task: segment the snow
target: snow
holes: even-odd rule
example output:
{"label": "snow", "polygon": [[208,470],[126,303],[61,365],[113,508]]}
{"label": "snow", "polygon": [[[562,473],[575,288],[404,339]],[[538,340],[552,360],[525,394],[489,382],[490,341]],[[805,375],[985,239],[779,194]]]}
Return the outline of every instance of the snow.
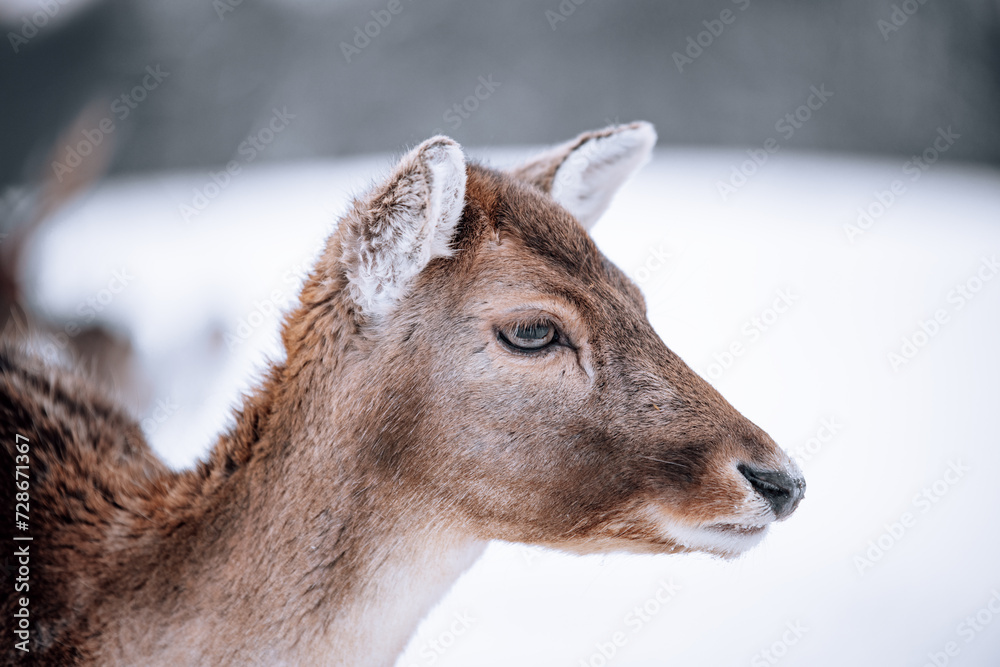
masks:
{"label": "snow", "polygon": [[[593,235],[604,252],[640,282],[647,296],[650,320],[669,346],[714,383],[733,404],[797,456],[808,482],[808,494],[794,517],[775,527],[761,546],[732,563],[703,556],[571,556],[521,545],[493,544],[422,625],[399,666],[580,665],[650,666],[655,665],[1000,665],[1000,440],[995,424],[1000,398],[1000,282],[991,266],[1000,249],[1000,171],[938,163],[914,181],[899,160],[784,152],[774,157],[724,201],[718,188],[748,156],[739,150],[664,150],[621,192]],[[102,319],[129,333],[154,384],[150,394],[177,407],[160,423],[144,414],[152,445],[171,465],[184,466],[202,454],[228,419],[228,409],[277,348],[277,311],[293,298],[302,275],[351,195],[392,166],[387,155],[337,161],[255,166],[238,175],[187,222],[179,210],[212,180],[205,172],[163,174],[111,181],[55,219],[35,245],[27,280],[36,301],[57,317],[79,319],[81,305],[107,287],[117,269],[133,278],[100,312]],[[875,211],[895,180],[905,188],[864,233],[850,240],[844,226],[857,223],[859,206]],[[920,344],[912,358],[902,356],[903,337]],[[508,161],[519,151],[481,152]],[[894,368],[890,352],[906,360]]]}

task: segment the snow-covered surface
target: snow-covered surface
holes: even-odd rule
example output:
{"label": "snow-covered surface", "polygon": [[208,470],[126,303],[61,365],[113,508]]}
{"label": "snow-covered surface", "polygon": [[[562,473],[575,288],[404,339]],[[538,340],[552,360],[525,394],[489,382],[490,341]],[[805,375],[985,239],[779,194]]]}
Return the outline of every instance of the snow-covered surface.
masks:
{"label": "snow-covered surface", "polygon": [[[977,283],[1000,252],[1000,172],[938,164],[913,182],[900,161],[784,153],[774,157],[724,202],[716,185],[748,157],[741,151],[663,150],[621,193],[593,234],[604,252],[639,281],[648,299],[650,319],[667,344],[716,385],[734,405],[798,457],[808,482],[808,495],[795,516],[774,528],[764,544],[734,563],[703,557],[576,557],[518,545],[494,544],[424,623],[399,665],[679,666],[758,665],[936,665],[993,666],[1000,664],[1000,437],[1000,276]],[[185,222],[178,207],[211,182],[207,173],[174,174],[111,182],[63,213],[36,244],[28,278],[37,301],[62,318],[80,318],[80,305],[105,290],[117,269],[133,276],[100,315],[131,335],[155,384],[152,396],[175,407],[161,423],[144,413],[152,444],[173,465],[185,465],[206,451],[237,396],[276,347],[276,313],[264,300],[287,306],[302,274],[351,194],[391,167],[387,156],[333,162],[268,166],[244,170],[196,216]],[[896,179],[906,188],[865,233],[850,241],[844,229]],[[894,370],[889,356],[940,310],[947,318],[912,358]],[[735,342],[743,350],[725,369],[719,361]],[[969,301],[955,289],[980,289]],[[871,550],[881,538],[884,555]]]}

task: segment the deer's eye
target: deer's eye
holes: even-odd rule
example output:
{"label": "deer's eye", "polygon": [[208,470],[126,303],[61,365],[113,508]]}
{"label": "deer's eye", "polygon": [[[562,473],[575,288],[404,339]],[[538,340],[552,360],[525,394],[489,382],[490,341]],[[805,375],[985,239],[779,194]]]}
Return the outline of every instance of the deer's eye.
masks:
{"label": "deer's eye", "polygon": [[538,351],[552,344],[556,338],[556,328],[551,322],[536,322],[534,323],[509,325],[498,330],[498,336],[503,343],[516,350],[529,352]]}

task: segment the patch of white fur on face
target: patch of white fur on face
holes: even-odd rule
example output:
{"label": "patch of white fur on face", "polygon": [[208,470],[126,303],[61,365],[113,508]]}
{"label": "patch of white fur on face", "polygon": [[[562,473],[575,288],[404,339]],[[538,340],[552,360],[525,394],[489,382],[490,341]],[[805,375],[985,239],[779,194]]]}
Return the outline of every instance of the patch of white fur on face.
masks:
{"label": "patch of white fur on face", "polygon": [[710,553],[727,558],[731,558],[739,555],[759,544],[767,533],[769,521],[763,520],[758,523],[726,522],[702,525],[693,525],[682,523],[661,510],[657,522],[664,538],[692,550]]}
{"label": "patch of white fur on face", "polygon": [[341,260],[345,267],[351,297],[364,315],[376,318],[386,315],[407,292],[414,279],[433,258],[451,255],[450,245],[464,205],[466,181],[465,159],[459,145],[448,137],[436,136],[422,143],[405,156],[386,182],[377,187],[364,199],[355,203],[354,209],[342,223],[344,231]]}
{"label": "patch of white fur on face", "polygon": [[656,141],[656,134],[652,125],[643,121],[598,132],[569,154],[556,171],[551,190],[552,197],[575,217],[588,230],[593,226],[608,207],[615,193],[628,178],[648,161]]}

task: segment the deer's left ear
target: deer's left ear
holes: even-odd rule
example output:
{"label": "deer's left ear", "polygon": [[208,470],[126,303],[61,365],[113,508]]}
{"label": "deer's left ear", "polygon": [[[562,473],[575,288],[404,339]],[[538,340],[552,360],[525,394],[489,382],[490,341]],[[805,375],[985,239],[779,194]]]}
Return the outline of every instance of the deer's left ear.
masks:
{"label": "deer's left ear", "polygon": [[513,170],[511,175],[530,183],[548,193],[561,205],[574,215],[588,231],[608,207],[615,193],[630,176],[648,161],[656,141],[656,131],[650,123],[641,121],[625,125],[620,125],[581,134],[575,139],[546,151]]}

